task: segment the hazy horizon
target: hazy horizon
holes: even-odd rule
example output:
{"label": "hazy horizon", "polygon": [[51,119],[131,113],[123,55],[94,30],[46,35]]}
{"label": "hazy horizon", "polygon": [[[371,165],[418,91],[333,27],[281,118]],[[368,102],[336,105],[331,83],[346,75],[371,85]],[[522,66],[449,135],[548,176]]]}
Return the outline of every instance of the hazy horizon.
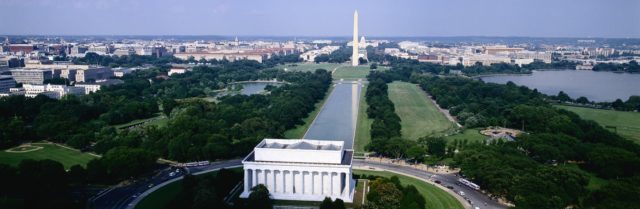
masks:
{"label": "hazy horizon", "polygon": [[526,1],[520,0],[492,0],[486,1],[460,0],[444,1],[430,0],[426,1],[410,0],[402,2],[353,0],[349,1],[331,0],[318,2],[314,1],[275,0],[271,1],[192,0],[185,2],[174,0],[98,0],[94,1],[72,0],[6,0],[0,10],[0,24],[0,34],[11,35],[92,36],[230,36],[249,37],[253,36],[272,37],[350,37],[353,11],[358,9],[360,17],[360,34],[369,37],[476,37],[571,38],[640,38],[640,13],[634,11],[640,8],[640,1],[628,0],[587,0],[583,1],[553,0]]}

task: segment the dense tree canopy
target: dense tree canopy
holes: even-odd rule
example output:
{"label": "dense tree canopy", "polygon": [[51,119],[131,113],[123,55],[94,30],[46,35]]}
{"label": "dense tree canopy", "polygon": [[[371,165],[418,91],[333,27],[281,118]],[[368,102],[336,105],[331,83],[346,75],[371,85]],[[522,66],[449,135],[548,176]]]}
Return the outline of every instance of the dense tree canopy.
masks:
{"label": "dense tree canopy", "polygon": [[[374,136],[384,135],[379,133],[395,133],[395,126],[372,126],[372,140],[367,148],[380,154],[393,157],[407,157],[411,160],[416,160],[425,151],[432,156],[454,156],[452,165],[460,167],[464,175],[495,196],[503,197],[515,204],[517,208],[564,208],[571,206],[591,208],[605,205],[612,208],[624,208],[627,204],[623,199],[615,198],[605,203],[598,202],[597,198],[625,192],[635,194],[639,190],[629,179],[640,177],[640,146],[605,129],[595,122],[584,120],[574,113],[553,107],[548,101],[553,100],[572,100],[563,92],[556,96],[547,96],[523,86],[518,86],[511,82],[504,84],[485,83],[481,81],[462,77],[442,76],[445,68],[454,68],[408,60],[393,60],[389,61],[393,69],[383,72],[371,73],[369,77],[371,91],[367,90],[367,96],[375,95],[384,101],[386,92],[386,83],[398,80],[413,82],[419,85],[432,96],[440,106],[447,109],[467,128],[493,126],[503,126],[522,130],[527,132],[511,142],[495,141],[488,143],[472,143],[448,142],[435,138],[423,138],[415,144],[390,137],[385,140],[377,140]],[[481,74],[485,72],[507,72],[518,67],[504,65],[478,66],[460,68],[465,74]],[[612,181],[611,186],[587,189],[593,175]],[[634,96],[627,102],[617,102],[616,107],[633,109],[637,103]],[[382,102],[375,108],[393,112],[393,103],[386,105]],[[369,115],[370,118],[380,117],[384,111],[378,110]],[[398,155],[394,150],[403,150]]]}

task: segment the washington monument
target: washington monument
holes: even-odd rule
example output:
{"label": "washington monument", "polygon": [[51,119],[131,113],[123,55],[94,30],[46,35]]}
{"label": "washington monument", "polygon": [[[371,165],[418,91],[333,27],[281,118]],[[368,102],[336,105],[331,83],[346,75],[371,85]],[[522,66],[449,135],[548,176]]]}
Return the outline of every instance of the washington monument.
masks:
{"label": "washington monument", "polygon": [[353,33],[353,41],[352,62],[352,66],[358,66],[359,64],[359,53],[358,34],[358,14],[357,9],[354,13]]}

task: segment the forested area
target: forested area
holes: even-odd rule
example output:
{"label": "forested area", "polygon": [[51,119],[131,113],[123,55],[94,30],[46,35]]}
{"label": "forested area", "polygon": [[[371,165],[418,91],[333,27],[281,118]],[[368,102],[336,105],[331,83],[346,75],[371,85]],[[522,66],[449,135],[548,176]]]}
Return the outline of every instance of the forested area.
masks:
{"label": "forested area", "polygon": [[[59,194],[50,197],[67,196],[53,199],[43,199],[42,204],[58,205],[64,208],[83,207],[83,197],[70,198],[67,188],[78,186],[112,184],[134,177],[146,175],[155,168],[158,157],[179,161],[216,160],[246,155],[263,137],[282,137],[284,131],[302,123],[304,118],[314,109],[316,103],[324,97],[331,83],[331,75],[325,69],[312,72],[285,72],[254,61],[221,62],[214,66],[197,66],[192,71],[166,78],[166,69],[159,67],[134,72],[123,77],[124,84],[103,87],[100,91],[84,96],[68,96],[60,100],[54,100],[44,96],[29,98],[14,96],[0,98],[0,147],[6,148],[30,141],[48,140],[69,145],[82,150],[102,154],[102,158],[90,161],[85,168],[76,165],[66,173],[57,161],[35,162],[44,165],[37,172],[43,174],[62,170],[60,175],[43,178],[48,181],[57,181],[61,185],[54,185]],[[35,175],[33,169],[22,169],[22,163],[18,168],[2,165],[0,171],[6,182],[0,192],[0,206],[30,207],[28,202],[32,191],[17,189],[28,180],[27,176]],[[198,99],[185,99],[215,96],[215,90],[226,88],[230,82],[275,78],[289,83],[279,87],[271,87],[269,94],[223,96],[213,103]],[[149,126],[128,130],[118,130],[112,125],[152,117],[161,111],[168,116],[167,126]],[[272,65],[291,59],[279,56],[278,60],[269,61]],[[42,190],[43,196],[52,194],[52,190]]]}
{"label": "forested area", "polygon": [[[467,128],[493,126],[504,126],[523,130],[528,132],[511,142],[496,141],[486,144],[474,143],[461,145],[456,143],[447,145],[442,139],[424,138],[416,142],[397,143],[405,140],[394,137],[383,137],[372,141],[368,148],[380,154],[388,156],[416,160],[410,153],[417,153],[453,157],[452,166],[459,166],[463,174],[496,197],[502,197],[514,203],[517,208],[563,208],[570,206],[585,208],[632,208],[640,204],[636,198],[628,198],[640,194],[637,181],[640,176],[640,146],[609,131],[593,121],[585,121],[575,114],[567,111],[555,108],[548,102],[549,97],[529,88],[509,83],[504,85],[487,83],[469,78],[436,76],[432,74],[440,74],[442,66],[421,63],[404,60],[399,62],[391,62],[392,70],[370,76],[376,78],[371,85],[375,85],[376,80],[387,82],[398,80],[409,81],[418,84],[434,98],[440,106],[447,109]],[[591,178],[605,179],[603,185],[592,185]],[[376,96],[366,95],[373,97],[384,97],[385,93],[378,91]],[[403,155],[396,155],[397,150],[402,150]],[[395,130],[392,125],[387,131],[392,132]]]}

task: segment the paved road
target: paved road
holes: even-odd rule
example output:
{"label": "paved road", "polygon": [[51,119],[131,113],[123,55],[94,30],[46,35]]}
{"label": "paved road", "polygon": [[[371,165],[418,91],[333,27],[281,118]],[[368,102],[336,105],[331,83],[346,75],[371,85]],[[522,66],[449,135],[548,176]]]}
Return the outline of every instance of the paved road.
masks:
{"label": "paved road", "polygon": [[413,168],[405,166],[402,166],[385,163],[381,163],[369,161],[365,161],[361,159],[353,159],[353,166],[365,167],[369,167],[392,171],[407,174],[431,181],[439,180],[443,186],[452,186],[455,193],[459,193],[459,191],[463,191],[465,193],[464,197],[472,204],[473,208],[477,207],[481,209],[506,209],[507,207],[498,203],[482,193],[469,188],[469,187],[457,185],[456,183],[459,177],[452,174],[437,174]]}
{"label": "paved road", "polygon": [[[190,167],[188,169],[184,169],[177,173],[175,173],[176,168],[174,168],[167,166],[156,171],[152,177],[145,179],[139,179],[130,184],[122,186],[114,186],[100,193],[91,199],[89,201],[89,208],[96,209],[122,209],[133,208],[135,205],[131,203],[138,202],[145,197],[142,195],[147,191],[152,189],[158,189],[160,184],[170,181],[174,181],[183,177],[185,172],[196,174],[204,173],[217,170],[223,168],[237,166],[241,165],[241,160],[239,159],[220,162],[216,162],[206,166]],[[174,176],[168,175],[172,172],[174,172]]]}
{"label": "paved road", "polygon": [[[146,191],[151,191],[159,188],[166,182],[178,180],[184,175],[184,171],[172,177],[168,175],[176,170],[168,167],[158,171],[152,178],[144,180],[139,180],[135,183],[129,185],[114,187],[95,197],[92,201],[91,208],[96,209],[132,209],[139,201],[143,199]],[[463,191],[474,207],[485,209],[505,209],[507,207],[500,204],[481,193],[464,186],[456,185],[458,177],[451,174],[436,174],[409,167],[377,162],[354,159],[352,164],[357,167],[367,167],[392,171],[399,173],[415,176],[430,181],[440,180],[444,186],[450,185],[456,193]],[[241,159],[213,163],[207,166],[191,167],[186,171],[195,174],[199,174],[214,171],[223,168],[241,166]]]}

